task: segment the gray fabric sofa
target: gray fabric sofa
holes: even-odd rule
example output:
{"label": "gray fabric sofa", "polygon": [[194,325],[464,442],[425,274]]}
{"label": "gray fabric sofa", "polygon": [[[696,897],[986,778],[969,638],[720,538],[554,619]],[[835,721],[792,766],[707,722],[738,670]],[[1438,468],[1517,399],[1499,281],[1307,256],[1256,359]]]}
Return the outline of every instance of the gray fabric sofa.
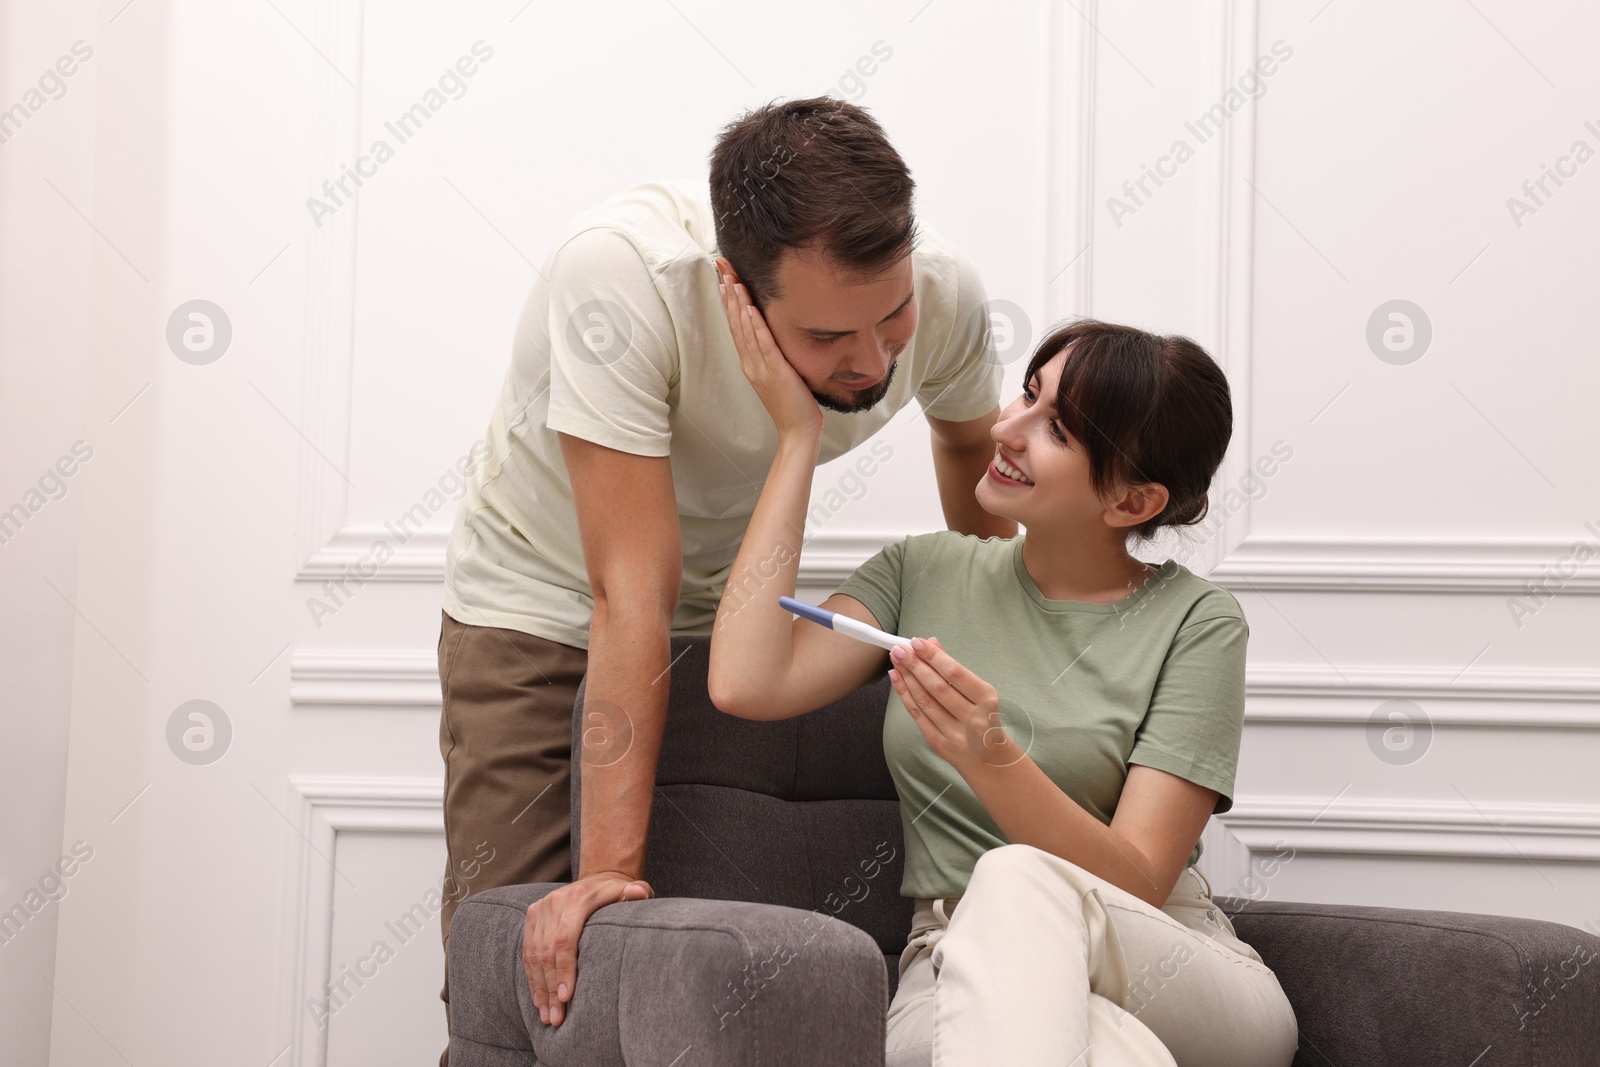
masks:
{"label": "gray fabric sofa", "polygon": [[[527,988],[520,952],[524,909],[557,886],[536,883],[488,890],[465,901],[454,916],[449,946],[452,1067],[671,1067],[883,1064],[886,1012],[911,918],[911,902],[899,895],[902,849],[896,794],[882,754],[880,733],[890,686],[883,679],[822,710],[780,723],[753,723],[720,714],[706,695],[709,637],[674,637],[668,722],[658,771],[645,874],[658,898],[612,905],[595,913],[582,935],[576,992],[560,1027],[542,1025]],[[1600,938],[1561,924],[1499,916],[1217,897],[1239,933],[1274,968],[1296,1011],[1302,1042],[1294,1066],[1381,1067],[1576,1067],[1600,1061]],[[581,846],[578,797],[582,762],[574,759],[573,857]],[[582,751],[583,687],[574,716],[574,754]]]}

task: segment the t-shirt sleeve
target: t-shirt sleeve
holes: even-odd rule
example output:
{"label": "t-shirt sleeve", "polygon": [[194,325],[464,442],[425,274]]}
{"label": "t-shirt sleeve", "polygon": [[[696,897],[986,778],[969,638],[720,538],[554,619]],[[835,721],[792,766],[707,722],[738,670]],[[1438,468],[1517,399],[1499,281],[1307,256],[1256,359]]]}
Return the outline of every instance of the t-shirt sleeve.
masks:
{"label": "t-shirt sleeve", "polygon": [[1230,811],[1243,722],[1245,695],[1245,668],[1248,625],[1241,615],[1228,615],[1188,623],[1179,630],[1169,649],[1127,762],[1158,768],[1220,793],[1214,813]]}
{"label": "t-shirt sleeve", "polygon": [[548,427],[615,449],[639,455],[662,456],[670,454],[670,389],[676,377],[678,357],[671,317],[637,248],[619,231],[596,227],[572,237],[553,257],[550,265],[548,327],[551,357]]}
{"label": "t-shirt sleeve", "polygon": [[[976,267],[963,256],[956,253],[953,257],[957,289],[952,330],[933,371],[917,391],[917,398],[925,415],[948,421],[965,421],[981,417],[995,408],[999,402],[1003,365],[995,347],[986,292]],[[1015,330],[1019,324],[1010,324],[1007,328]]]}
{"label": "t-shirt sleeve", "polygon": [[864,604],[877,620],[879,628],[894,634],[898,628],[902,597],[905,557],[907,541],[903,540],[888,545],[862,564],[834,592],[850,596]]}

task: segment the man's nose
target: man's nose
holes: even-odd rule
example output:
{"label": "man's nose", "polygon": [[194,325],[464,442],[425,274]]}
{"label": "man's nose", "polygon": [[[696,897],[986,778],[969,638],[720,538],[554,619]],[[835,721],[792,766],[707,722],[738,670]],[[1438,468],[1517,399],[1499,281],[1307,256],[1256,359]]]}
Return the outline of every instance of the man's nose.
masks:
{"label": "man's nose", "polygon": [[872,365],[876,370],[876,376],[880,377],[887,373],[896,356],[905,345],[885,338],[876,338],[872,352]]}
{"label": "man's nose", "polygon": [[846,374],[850,380],[857,381],[877,380],[886,375],[893,360],[891,347],[881,342],[875,342],[869,349],[850,362]]}

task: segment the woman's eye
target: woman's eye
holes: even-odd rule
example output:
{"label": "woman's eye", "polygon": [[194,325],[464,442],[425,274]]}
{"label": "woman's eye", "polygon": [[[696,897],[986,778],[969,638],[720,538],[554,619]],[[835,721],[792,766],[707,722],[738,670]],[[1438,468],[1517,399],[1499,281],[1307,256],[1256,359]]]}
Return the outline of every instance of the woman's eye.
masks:
{"label": "woman's eye", "polygon": [[[1063,443],[1068,443],[1068,439],[1062,430],[1058,422],[1052,421],[1050,424],[1050,432],[1052,436]],[[1028,407],[1031,406],[1035,399],[1033,392],[1030,387],[1024,386],[1022,390],[1022,394]]]}

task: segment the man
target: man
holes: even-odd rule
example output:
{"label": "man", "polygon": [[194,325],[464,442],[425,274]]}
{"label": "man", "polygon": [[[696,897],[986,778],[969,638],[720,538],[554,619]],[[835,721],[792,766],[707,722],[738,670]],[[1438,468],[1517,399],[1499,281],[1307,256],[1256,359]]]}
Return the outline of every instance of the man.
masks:
{"label": "man", "polygon": [[914,397],[928,418],[938,490],[949,528],[982,536],[1014,536],[1016,525],[983,512],[973,494],[991,458],[1002,368],[992,349],[981,281],[973,267],[941,238],[913,222],[911,176],[874,119],[855,105],[824,97],[761,107],[726,127],[712,152],[709,182],[651,182],[625,191],[574,220],[558,240],[525,304],[506,381],[486,436],[491,455],[474,472],[450,537],[439,648],[448,864],[443,936],[462,897],[497,885],[570,881],[570,743],[576,686],[588,670],[582,798],[583,842],[577,879],[529,908],[523,949],[531,987],[545,1021],[559,1024],[576,980],[576,949],[584,923],[602,905],[653,895],[642,876],[655,770],[665,718],[671,635],[709,633],[727,576],[776,450],[776,430],[741,368],[719,292],[719,268],[744,284],[782,350],[824,408],[823,463],[862,445]]}

